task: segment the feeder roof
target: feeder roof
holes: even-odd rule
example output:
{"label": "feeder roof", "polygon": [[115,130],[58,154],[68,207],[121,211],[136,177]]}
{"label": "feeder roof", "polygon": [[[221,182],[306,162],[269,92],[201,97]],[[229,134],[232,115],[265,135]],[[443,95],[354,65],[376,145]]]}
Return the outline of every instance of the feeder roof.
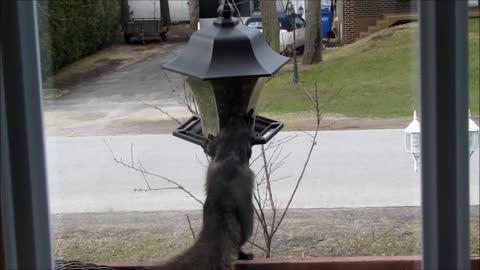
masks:
{"label": "feeder roof", "polygon": [[182,54],[171,62],[163,66],[163,68],[169,70],[200,79],[205,80],[234,77],[257,76],[271,76],[290,59],[280,55],[269,47],[262,34],[258,29],[239,24],[237,19],[230,16],[233,12],[231,5],[226,1],[227,5],[221,5],[218,11],[220,17],[213,22],[213,24],[203,28],[192,34],[188,43]]}

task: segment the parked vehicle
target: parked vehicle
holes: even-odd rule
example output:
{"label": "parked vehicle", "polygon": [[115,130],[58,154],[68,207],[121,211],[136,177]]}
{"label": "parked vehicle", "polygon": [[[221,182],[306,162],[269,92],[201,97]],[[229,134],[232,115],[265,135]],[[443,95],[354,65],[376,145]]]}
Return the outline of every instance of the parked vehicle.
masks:
{"label": "parked vehicle", "polygon": [[[305,20],[298,15],[294,15],[293,17],[288,16],[285,12],[277,12],[278,17],[280,29],[280,52],[287,54],[293,50],[294,48],[298,50],[304,47],[305,43],[305,30],[306,24]],[[262,30],[262,19],[261,15],[252,15],[245,23],[247,26],[256,28]],[[294,46],[294,35],[293,30],[297,30],[295,32],[296,41]]]}
{"label": "parked vehicle", "polygon": [[147,37],[159,37],[163,41],[167,40],[168,27],[160,15],[160,1],[156,0],[129,0],[128,3],[129,16],[124,33],[124,39],[128,44],[132,38],[142,41]]}

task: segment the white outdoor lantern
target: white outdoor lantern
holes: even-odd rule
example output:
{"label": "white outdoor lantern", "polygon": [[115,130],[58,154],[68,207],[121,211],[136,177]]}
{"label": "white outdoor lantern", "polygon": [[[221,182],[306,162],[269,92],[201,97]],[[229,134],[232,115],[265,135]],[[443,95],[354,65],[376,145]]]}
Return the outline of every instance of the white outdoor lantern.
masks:
{"label": "white outdoor lantern", "polygon": [[[412,121],[404,131],[405,133],[405,151],[412,154],[414,161],[414,169],[417,173],[421,164],[421,149],[420,138],[421,125],[418,119],[417,115],[415,110]],[[479,127],[472,119],[469,111],[469,153],[470,157],[479,147]]]}
{"label": "white outdoor lantern", "polygon": [[420,122],[419,122],[415,110],[412,121],[404,131],[405,133],[405,151],[412,154],[414,161],[414,169],[417,173],[421,163],[420,155],[421,151],[421,143],[420,145],[421,140],[420,135],[421,129]]}
{"label": "white outdoor lantern", "polygon": [[472,120],[470,110],[469,113],[469,151],[470,157],[479,147],[479,126]]}

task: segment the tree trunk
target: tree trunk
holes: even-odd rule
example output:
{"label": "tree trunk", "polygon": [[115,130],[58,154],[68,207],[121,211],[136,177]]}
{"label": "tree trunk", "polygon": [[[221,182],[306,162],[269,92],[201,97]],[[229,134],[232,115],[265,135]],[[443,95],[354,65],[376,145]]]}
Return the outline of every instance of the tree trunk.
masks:
{"label": "tree trunk", "polygon": [[201,0],[188,0],[190,17],[190,26],[191,30],[195,31],[198,29],[199,15],[200,17],[199,2]]}
{"label": "tree trunk", "polygon": [[321,1],[315,0],[308,0],[307,4],[306,13],[306,23],[305,44],[303,62],[304,65],[309,65],[317,63],[323,61],[322,56],[322,41],[321,32],[322,28],[321,19]]}
{"label": "tree trunk", "polygon": [[121,18],[122,32],[126,30],[126,29],[130,14],[129,13],[129,9],[128,0],[122,0],[121,3]]}
{"label": "tree trunk", "polygon": [[262,20],[262,24],[263,34],[267,42],[272,49],[279,52],[280,48],[279,25],[276,6],[276,1],[268,0],[261,0],[260,5]]}
{"label": "tree trunk", "polygon": [[169,7],[168,0],[159,0],[160,4],[160,12],[161,20],[163,21],[163,25],[165,26],[169,26],[171,22],[170,12]]}

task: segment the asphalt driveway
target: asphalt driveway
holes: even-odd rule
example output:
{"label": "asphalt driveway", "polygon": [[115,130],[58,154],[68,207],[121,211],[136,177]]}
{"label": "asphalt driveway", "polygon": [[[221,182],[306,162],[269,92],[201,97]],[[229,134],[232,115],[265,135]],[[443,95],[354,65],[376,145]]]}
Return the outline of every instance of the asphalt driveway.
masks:
{"label": "asphalt driveway", "polygon": [[[185,41],[173,43],[167,43],[153,55],[125,66],[110,64],[108,70],[104,70],[99,74],[90,74],[81,79],[68,84],[64,84],[62,90],[67,93],[56,98],[44,100],[44,118],[47,135],[74,136],[103,134],[130,133],[141,132],[146,129],[150,129],[148,133],[169,132],[177,125],[164,114],[155,109],[151,105],[157,106],[179,118],[187,118],[189,114],[182,104],[184,93],[184,77],[162,69],[162,65],[174,59],[184,49]],[[167,120],[160,126],[154,124],[161,120]],[[137,49],[143,45],[139,44],[131,48]]]}

